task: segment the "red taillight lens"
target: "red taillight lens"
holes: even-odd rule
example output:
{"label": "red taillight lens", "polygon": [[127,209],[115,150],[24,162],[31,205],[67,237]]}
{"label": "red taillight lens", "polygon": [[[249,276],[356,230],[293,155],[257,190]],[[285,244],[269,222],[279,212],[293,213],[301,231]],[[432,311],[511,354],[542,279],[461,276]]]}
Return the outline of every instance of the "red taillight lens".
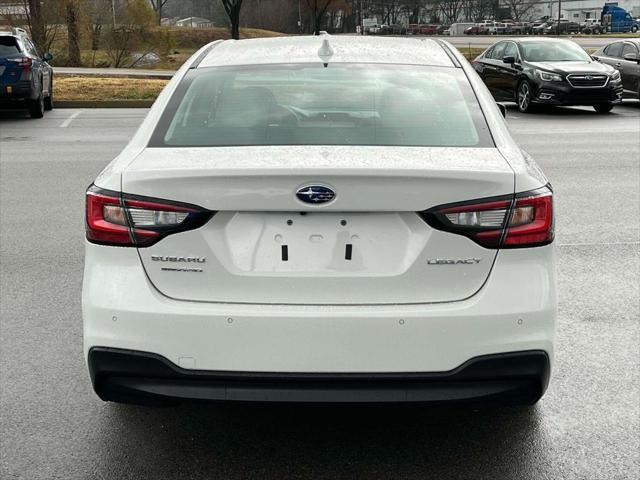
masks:
{"label": "red taillight lens", "polygon": [[420,214],[427,223],[436,229],[466,236],[485,248],[517,248],[539,246],[551,243],[554,238],[554,231],[552,193],[550,185],[536,190],[517,194],[513,196],[509,195],[435,207]]}
{"label": "red taillight lens", "polygon": [[11,59],[7,59],[9,60],[15,63],[16,63],[17,66],[21,67],[26,71],[30,71],[32,67],[33,60],[29,57],[18,57],[20,58]]}
{"label": "red taillight lens", "polygon": [[197,228],[203,225],[213,216],[214,212],[192,205],[170,201],[137,196],[101,189],[92,185],[87,191],[86,198],[86,235],[89,242],[109,245],[147,247],[168,235]]}
{"label": "red taillight lens", "polygon": [[516,196],[515,204],[512,210],[510,221],[501,248],[513,248],[539,246],[551,243],[554,238],[553,197],[550,187],[545,189],[522,194]]}
{"label": "red taillight lens", "polygon": [[107,194],[102,194],[90,189],[86,193],[86,237],[89,242],[118,245],[132,245],[132,241],[127,223],[123,224],[113,222],[112,215],[105,215],[110,209],[117,210],[124,210],[120,205],[120,198],[116,193],[115,196]]}

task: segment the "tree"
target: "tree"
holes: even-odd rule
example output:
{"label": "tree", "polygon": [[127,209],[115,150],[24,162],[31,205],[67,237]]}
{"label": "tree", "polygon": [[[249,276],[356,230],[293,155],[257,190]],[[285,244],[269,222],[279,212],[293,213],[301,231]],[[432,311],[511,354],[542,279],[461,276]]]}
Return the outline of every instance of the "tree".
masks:
{"label": "tree", "polygon": [[464,0],[439,0],[438,3],[439,8],[442,12],[447,21],[451,24],[456,22],[462,10],[464,4]]}
{"label": "tree", "polygon": [[156,14],[157,20],[157,24],[161,26],[162,12],[163,8],[165,5],[169,0],[150,0],[152,8]]}
{"label": "tree", "polygon": [[243,0],[243,9],[241,17],[241,26],[257,28],[286,33],[300,33],[300,28],[298,24],[299,17],[298,0]]}
{"label": "tree", "polygon": [[[149,52],[155,45],[155,37],[150,27],[154,22],[154,13],[146,0],[127,0],[119,4],[115,13],[116,21],[107,32],[105,36],[105,41],[107,49],[107,55],[113,67],[132,66]],[[138,60],[131,63],[131,57],[133,52],[140,49],[145,50],[139,53]]]}
{"label": "tree", "polygon": [[506,5],[509,7],[513,20],[519,21],[529,13],[539,2],[539,0],[505,0]]}
{"label": "tree", "polygon": [[313,33],[316,35],[319,35],[321,27],[322,20],[326,13],[328,8],[334,0],[306,0],[307,6],[310,11],[311,19],[311,25],[313,29]]}
{"label": "tree", "polygon": [[422,13],[425,6],[426,0],[403,0],[403,8],[408,18],[410,24],[416,24],[421,23]]}
{"label": "tree", "polygon": [[81,65],[80,38],[80,6],[76,0],[67,0],[65,3],[65,22],[67,27],[68,51],[67,65],[70,66],[76,67]]}
{"label": "tree", "polygon": [[240,37],[239,27],[240,19],[240,14],[243,0],[221,0],[224,8],[229,18],[231,34],[232,39],[239,39]]}
{"label": "tree", "polygon": [[40,46],[46,43],[46,35],[45,31],[46,29],[42,13],[42,7],[39,0],[26,0],[22,2],[27,12],[27,20],[32,40],[36,45]]}
{"label": "tree", "polygon": [[50,51],[59,29],[59,20],[60,0],[51,0],[45,3],[40,0],[21,0],[26,14],[27,25],[32,39],[35,45],[43,52]]}

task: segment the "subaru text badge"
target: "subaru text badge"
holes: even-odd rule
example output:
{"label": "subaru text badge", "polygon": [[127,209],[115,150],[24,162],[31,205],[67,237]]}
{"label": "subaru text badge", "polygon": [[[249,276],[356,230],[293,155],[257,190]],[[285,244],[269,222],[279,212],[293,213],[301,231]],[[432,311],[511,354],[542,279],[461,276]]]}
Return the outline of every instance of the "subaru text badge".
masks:
{"label": "subaru text badge", "polygon": [[302,202],[310,204],[323,204],[332,201],[336,195],[334,191],[327,187],[319,185],[306,185],[299,188],[296,192],[296,197]]}

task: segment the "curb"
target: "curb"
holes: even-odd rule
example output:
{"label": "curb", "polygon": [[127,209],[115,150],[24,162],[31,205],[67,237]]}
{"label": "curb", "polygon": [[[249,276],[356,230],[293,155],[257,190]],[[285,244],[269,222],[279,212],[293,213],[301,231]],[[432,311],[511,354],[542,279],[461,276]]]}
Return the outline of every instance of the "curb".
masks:
{"label": "curb", "polygon": [[72,73],[65,72],[63,73],[53,71],[56,78],[83,77],[115,78],[155,79],[170,80],[173,76],[173,74],[163,74],[165,73],[151,74],[144,73],[138,74],[132,74],[128,73],[122,74],[108,73],[94,72]]}
{"label": "curb", "polygon": [[64,101],[56,100],[54,103],[54,108],[58,108],[62,109],[69,108],[150,108],[153,104],[155,100],[104,100],[86,101],[82,100],[74,101]]}

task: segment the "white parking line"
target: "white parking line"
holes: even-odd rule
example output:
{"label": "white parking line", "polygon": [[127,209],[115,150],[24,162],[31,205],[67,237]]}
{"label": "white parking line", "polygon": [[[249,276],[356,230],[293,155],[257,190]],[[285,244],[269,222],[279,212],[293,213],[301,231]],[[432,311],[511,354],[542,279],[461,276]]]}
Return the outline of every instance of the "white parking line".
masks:
{"label": "white parking line", "polygon": [[62,128],[67,128],[75,118],[77,118],[82,112],[80,111],[78,111],[74,113],[63,122],[59,127]]}

